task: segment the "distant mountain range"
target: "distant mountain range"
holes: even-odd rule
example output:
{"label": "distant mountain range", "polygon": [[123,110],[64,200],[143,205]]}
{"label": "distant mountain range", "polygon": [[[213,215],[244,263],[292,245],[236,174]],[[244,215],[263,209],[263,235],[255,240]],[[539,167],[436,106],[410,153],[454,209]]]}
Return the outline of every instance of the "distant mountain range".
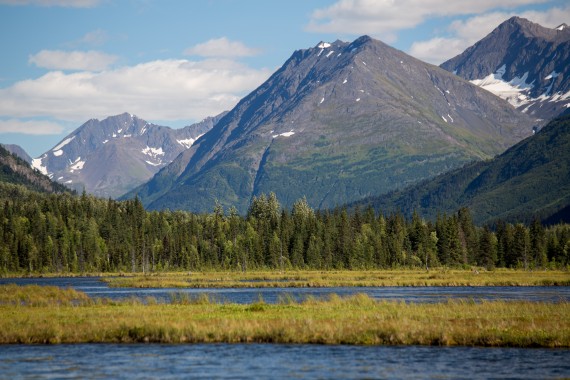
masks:
{"label": "distant mountain range", "polygon": [[443,69],[427,64],[370,37],[364,36],[350,43],[338,41],[331,43],[322,42],[310,49],[296,51],[275,74],[245,98],[196,143],[159,172],[149,182],[128,193],[128,197],[139,196],[147,208],[155,209],[182,209],[200,212],[211,211],[216,200],[226,207],[235,206],[244,213],[253,195],[274,191],[284,206],[288,206],[303,196],[313,208],[327,208],[397,189],[461,166],[468,162],[491,158],[532,133],[537,120],[516,110],[505,101]]}
{"label": "distant mountain range", "polygon": [[452,213],[462,207],[470,208],[474,221],[480,224],[493,222],[500,219],[512,222],[531,222],[535,217],[551,223],[563,221],[570,222],[570,116],[563,116],[551,122],[535,135],[526,139],[492,160],[476,162],[403,190],[393,192],[387,195],[369,198],[353,205],[365,206],[370,204],[377,210],[387,213],[400,211],[409,216],[415,211],[425,217],[434,220],[438,213]]}
{"label": "distant mountain range", "polygon": [[47,152],[32,161],[33,167],[55,180],[79,191],[85,190],[90,193],[103,197],[117,197],[150,179],[159,169],[169,164],[183,151],[191,146],[199,137],[212,128],[222,115],[206,119],[199,123],[180,129],[174,129],[149,123],[131,114],[126,113],[110,117],[103,120],[91,119],[69,135]]}
{"label": "distant mountain range", "polygon": [[461,54],[443,63],[441,67],[462,77],[507,100],[521,111],[541,119],[549,120],[567,111],[570,105],[570,28],[565,24],[551,29],[518,17],[514,17],[499,25],[494,31]]}
{"label": "distant mountain range", "polygon": [[3,144],[0,144],[0,183],[5,183],[24,186],[29,190],[50,193],[56,193],[71,192],[68,188],[56,182],[52,181],[46,176],[31,168],[28,162],[7,150]]}

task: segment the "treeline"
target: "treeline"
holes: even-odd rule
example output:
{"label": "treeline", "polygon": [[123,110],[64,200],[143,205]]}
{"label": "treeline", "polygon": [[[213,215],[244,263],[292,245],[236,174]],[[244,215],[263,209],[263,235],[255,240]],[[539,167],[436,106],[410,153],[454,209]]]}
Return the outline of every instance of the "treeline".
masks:
{"label": "treeline", "polygon": [[78,196],[67,194],[39,194],[14,185],[0,184],[0,273],[47,272],[95,272],[187,270],[246,270],[262,268],[282,270],[292,268],[315,269],[370,269],[408,267],[463,267],[468,266],[534,268],[561,267],[569,265],[570,225],[561,225],[545,228],[537,222],[529,226],[500,223],[493,228],[474,226],[468,209],[462,209],[454,215],[440,215],[435,222],[424,221],[416,214],[408,221],[400,214],[378,215],[371,209],[313,211],[304,199],[297,201],[290,210],[282,209],[274,194],[254,198],[246,216],[239,216],[235,209],[225,211],[218,204],[211,214],[196,214],[178,211],[147,212],[138,199],[126,201],[103,200],[85,194]]}

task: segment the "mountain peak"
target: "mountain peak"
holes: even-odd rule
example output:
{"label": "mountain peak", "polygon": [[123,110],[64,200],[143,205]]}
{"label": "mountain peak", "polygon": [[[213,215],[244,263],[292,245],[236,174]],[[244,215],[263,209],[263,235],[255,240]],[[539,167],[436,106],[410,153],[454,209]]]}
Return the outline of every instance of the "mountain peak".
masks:
{"label": "mountain peak", "polygon": [[203,212],[211,209],[216,198],[224,207],[234,206],[244,213],[252,196],[274,191],[286,207],[305,195],[312,206],[320,208],[333,207],[373,193],[382,193],[461,165],[467,161],[493,156],[531,132],[532,121],[492,95],[440,69],[422,62],[369,36],[362,36],[352,42],[321,42],[308,49],[297,50],[268,80],[244,98],[208,133],[167,168],[161,171],[149,182],[129,195],[138,194],[145,205],[151,209],[172,208]]}
{"label": "mountain peak", "polygon": [[567,40],[570,33],[567,34],[568,30],[566,24],[562,24],[555,28],[548,28],[524,18],[514,16],[504,22],[497,27],[493,33],[498,33],[500,34],[505,32],[510,33],[510,31],[519,32],[528,37],[543,39],[549,41],[560,41],[561,38]]}
{"label": "mountain peak", "polygon": [[161,168],[173,161],[177,156],[192,145],[198,137],[210,130],[217,119],[209,119],[184,128],[174,129],[149,123],[130,113],[126,112],[121,114],[108,117],[102,120],[92,119],[83,124],[51,149],[32,161],[33,166],[51,178],[79,190],[84,188],[90,193],[106,197],[118,197],[149,179]]}
{"label": "mountain peak", "polygon": [[570,51],[570,29],[563,24],[556,28],[548,28],[519,17],[512,17],[502,23],[489,34],[459,55],[443,63],[441,67],[490,91],[506,100],[521,111],[540,119],[548,120],[560,114],[570,107],[570,76],[567,62]]}

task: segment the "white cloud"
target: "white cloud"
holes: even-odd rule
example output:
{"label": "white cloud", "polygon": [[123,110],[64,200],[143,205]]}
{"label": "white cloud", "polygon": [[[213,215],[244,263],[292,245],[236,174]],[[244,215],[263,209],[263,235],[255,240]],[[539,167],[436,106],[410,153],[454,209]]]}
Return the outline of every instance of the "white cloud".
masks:
{"label": "white cloud", "polygon": [[0,117],[24,118],[31,117],[49,117],[53,119],[80,122],[93,117],[101,118],[127,111],[149,120],[197,120],[230,109],[246,94],[266,80],[271,73],[268,69],[257,70],[233,61],[216,59],[200,61],[178,60],[160,60],[99,72],[84,71],[71,73],[52,71],[38,78],[21,81],[5,89],[0,89]]}
{"label": "white cloud", "polygon": [[465,48],[469,46],[465,41],[457,38],[446,38],[438,37],[426,41],[414,42],[411,47],[408,53],[414,57],[433,64],[439,64],[446,60],[459,54],[465,50]]}
{"label": "white cloud", "polygon": [[189,55],[193,55],[205,57],[216,57],[220,58],[252,56],[257,55],[260,50],[248,47],[239,41],[234,41],[228,40],[225,36],[217,39],[212,39],[206,42],[194,46],[184,51],[184,54]]}
{"label": "white cloud", "polygon": [[306,29],[315,32],[351,34],[351,35],[368,34],[375,36],[393,36],[396,31],[412,28],[420,24],[430,17],[478,14],[498,8],[504,9],[524,5],[548,2],[545,0],[503,0],[499,3],[495,0],[461,1],[435,0],[341,0],[329,7],[315,10]]}
{"label": "white cloud", "polygon": [[17,5],[21,6],[26,5],[30,5],[46,7],[50,7],[54,6],[59,7],[68,7],[85,8],[89,8],[97,6],[102,0],[0,0],[0,4],[13,5]]}
{"label": "white cloud", "polygon": [[463,20],[459,20],[453,21],[446,31],[452,35],[449,37],[435,37],[429,40],[414,42],[410,48],[409,54],[415,57],[431,63],[438,64],[459,54],[467,48],[486,36],[500,24],[511,17],[516,16],[522,17],[546,27],[556,27],[570,18],[570,7],[560,8],[555,7],[541,12],[537,11],[517,12],[494,12],[476,16]]}
{"label": "white cloud", "polygon": [[116,56],[110,55],[102,52],[94,51],[72,51],[70,52],[58,50],[43,50],[38,53],[29,57],[29,63],[35,64],[36,66],[53,70],[76,70],[99,71],[104,70],[117,60]]}
{"label": "white cloud", "polygon": [[27,120],[10,119],[8,120],[0,120],[0,133],[17,133],[31,135],[56,135],[60,134],[64,131],[64,127],[56,123],[42,120]]}

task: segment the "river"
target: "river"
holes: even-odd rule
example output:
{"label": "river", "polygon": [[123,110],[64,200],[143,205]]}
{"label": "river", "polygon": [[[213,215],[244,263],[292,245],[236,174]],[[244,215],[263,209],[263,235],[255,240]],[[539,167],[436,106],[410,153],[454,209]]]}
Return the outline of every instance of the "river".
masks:
{"label": "river", "polygon": [[[209,379],[242,379],[259,378],[282,379],[351,379],[374,378],[405,379],[481,379],[494,378],[541,379],[570,377],[570,349],[476,348],[472,347],[364,346],[285,345],[266,344],[150,345],[78,344],[46,346],[26,345],[0,345],[0,378],[13,379],[73,379],[96,378],[131,379],[171,379],[186,378]],[[440,302],[450,299],[562,302],[570,302],[570,287],[377,287],[218,289],[158,289],[110,288],[98,278],[34,278],[0,279],[0,285],[6,283],[49,285],[78,289],[93,297],[117,299],[154,297],[161,302],[169,302],[173,293],[186,293],[192,296],[207,294],[212,298],[221,302],[251,303],[262,297],[265,302],[275,303],[284,295],[301,300],[309,296],[323,298],[333,293],[344,296],[363,292],[376,299],[406,302]]]}
{"label": "river", "polygon": [[570,350],[552,349],[539,349],[401,346],[391,347],[253,344],[171,345],[140,345],[80,344],[76,345],[37,346],[0,346],[0,377],[8,379],[72,379],[95,378],[122,379],[175,379],[184,378],[207,379],[351,379],[374,378],[399,379],[476,379],[499,378],[534,379],[562,378],[570,376]]}
{"label": "river", "polygon": [[122,299],[135,297],[141,299],[151,296],[162,302],[168,302],[175,293],[187,294],[191,297],[196,297],[202,294],[207,294],[212,299],[220,302],[243,303],[251,303],[257,301],[261,298],[268,303],[276,303],[285,295],[300,300],[310,297],[324,298],[333,293],[343,297],[359,293],[364,293],[375,299],[425,303],[441,302],[450,299],[501,300],[509,301],[518,300],[550,302],[570,301],[570,287],[543,287],[539,286],[525,287],[368,287],[299,288],[206,288],[202,289],[178,288],[111,288],[97,278],[91,277],[75,277],[71,278],[26,278],[0,279],[0,284],[15,283],[21,285],[35,284],[40,285],[50,285],[79,290],[94,298]]}

